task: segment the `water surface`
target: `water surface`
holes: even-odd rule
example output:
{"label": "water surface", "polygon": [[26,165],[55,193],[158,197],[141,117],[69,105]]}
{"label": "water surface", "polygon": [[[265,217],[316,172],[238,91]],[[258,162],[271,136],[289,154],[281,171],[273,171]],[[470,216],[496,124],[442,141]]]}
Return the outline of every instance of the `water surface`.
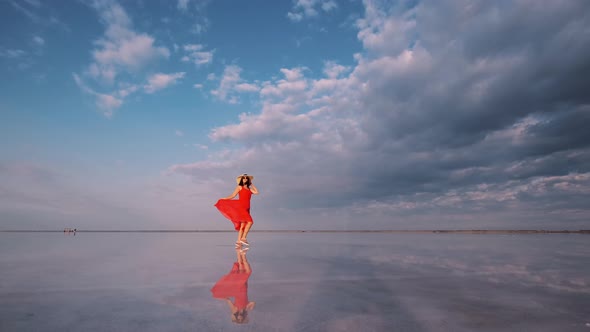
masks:
{"label": "water surface", "polygon": [[[257,331],[590,331],[590,236],[577,234],[547,234],[527,235],[328,233],[250,233],[251,249],[243,254],[234,250],[234,233],[79,233],[74,236],[57,233],[0,233],[0,331],[229,331],[246,329]],[[240,257],[245,258],[252,271],[247,284],[247,299],[255,304],[244,324],[232,323],[231,308],[227,302],[213,297],[210,289],[231,270]]]}

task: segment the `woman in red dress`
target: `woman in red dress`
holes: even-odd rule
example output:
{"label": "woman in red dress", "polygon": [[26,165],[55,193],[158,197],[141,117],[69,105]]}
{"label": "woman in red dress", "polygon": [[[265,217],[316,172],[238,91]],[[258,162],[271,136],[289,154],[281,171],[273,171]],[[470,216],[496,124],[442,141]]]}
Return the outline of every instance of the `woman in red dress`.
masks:
{"label": "woman in red dress", "polygon": [[[227,219],[231,220],[234,225],[235,230],[238,231],[238,237],[236,243],[236,247],[240,247],[242,245],[249,245],[247,239],[247,235],[253,223],[253,220],[250,214],[250,201],[252,194],[257,195],[259,190],[252,184],[253,176],[246,174],[236,177],[237,186],[232,194],[227,197],[219,199],[215,205],[218,209]],[[238,201],[232,199],[237,195],[239,195]]]}
{"label": "woman in red dress", "polygon": [[[212,287],[211,291],[214,298],[224,300],[228,305],[231,311],[231,316],[232,322],[242,324],[248,322],[248,312],[255,308],[255,302],[248,300],[248,280],[252,272],[250,265],[243,250],[236,249],[237,257],[237,261],[234,263],[230,272],[219,279],[217,283]],[[233,296],[234,301],[230,300]]]}

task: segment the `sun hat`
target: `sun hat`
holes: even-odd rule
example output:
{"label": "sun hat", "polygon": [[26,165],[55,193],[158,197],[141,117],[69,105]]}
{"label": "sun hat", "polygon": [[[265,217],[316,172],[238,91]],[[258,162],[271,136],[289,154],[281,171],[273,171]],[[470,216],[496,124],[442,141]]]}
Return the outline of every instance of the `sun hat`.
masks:
{"label": "sun hat", "polygon": [[237,185],[238,184],[239,184],[242,177],[246,176],[247,177],[251,180],[249,181],[252,182],[252,181],[254,177],[254,176],[246,174],[247,173],[245,173],[241,175],[236,178]]}

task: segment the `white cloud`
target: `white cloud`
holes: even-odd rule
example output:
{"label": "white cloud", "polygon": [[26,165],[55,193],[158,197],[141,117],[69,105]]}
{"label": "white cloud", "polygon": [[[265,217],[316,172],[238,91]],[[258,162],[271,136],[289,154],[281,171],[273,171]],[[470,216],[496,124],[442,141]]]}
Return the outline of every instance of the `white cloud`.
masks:
{"label": "white cloud", "polygon": [[338,7],[335,1],[331,0],[326,1],[322,2],[321,6],[324,11],[328,12],[337,8]]}
{"label": "white cloud", "polygon": [[45,40],[39,36],[34,36],[32,40],[34,44],[35,43],[38,46],[43,46],[45,44]]}
{"label": "white cloud", "polygon": [[291,10],[287,13],[287,17],[294,22],[299,22],[306,18],[310,18],[317,17],[320,10],[325,12],[329,12],[334,10],[338,7],[336,2],[332,0],[296,0]]}
{"label": "white cloud", "polygon": [[14,58],[19,58],[26,55],[27,54],[25,51],[18,49],[0,49],[0,57],[7,58],[16,59]]}
{"label": "white cloud", "polygon": [[303,18],[303,14],[299,13],[295,13],[289,12],[288,11],[287,16],[290,20],[294,22],[298,22],[302,20]]}
{"label": "white cloud", "polygon": [[197,44],[187,44],[183,46],[183,49],[186,51],[190,51],[190,52],[202,50],[203,49],[203,45]]}
{"label": "white cloud", "polygon": [[8,0],[3,3],[10,3],[14,9],[26,16],[29,21],[35,25],[39,26],[43,29],[50,27],[58,27],[67,32],[71,32],[71,29],[56,16],[54,10],[48,10],[48,8],[43,6],[45,2],[34,0]]}
{"label": "white cloud", "polygon": [[394,55],[404,51],[409,47],[411,40],[415,37],[414,33],[416,29],[416,18],[414,9],[410,10],[399,15],[392,15],[389,13],[392,9],[381,8],[377,2],[366,2],[365,16],[357,21],[357,26],[359,30],[357,37],[363,44],[364,48],[377,54],[381,55],[383,54]]}
{"label": "white cloud", "polygon": [[175,133],[175,135],[180,137],[184,136],[184,132],[180,130],[176,130]]}
{"label": "white cloud", "polygon": [[218,89],[211,90],[211,94],[220,100],[233,104],[239,103],[239,99],[236,93],[243,92],[255,92],[260,89],[254,84],[242,82],[244,81],[240,76],[242,69],[236,65],[229,65],[225,67]]}
{"label": "white cloud", "polygon": [[119,97],[124,98],[137,91],[138,91],[139,87],[138,85],[130,84],[120,84],[120,87],[117,93]]}
{"label": "white cloud", "polygon": [[148,83],[144,85],[144,89],[147,93],[151,93],[165,88],[176,83],[180,79],[181,79],[185,76],[185,72],[179,72],[171,74],[158,73],[153,75],[148,79]]}
{"label": "white cloud", "polygon": [[207,76],[207,80],[216,80],[217,78],[215,73],[209,73]]}
{"label": "white cloud", "polygon": [[240,79],[240,75],[241,69],[239,66],[234,65],[230,65],[225,67],[220,83],[219,88],[210,92],[221,100],[225,100],[228,93],[230,92]]}
{"label": "white cloud", "polygon": [[323,70],[327,77],[332,78],[332,79],[337,78],[344,73],[350,70],[350,67],[340,65],[333,61],[326,61],[324,64],[324,70]]}
{"label": "white cloud", "polygon": [[105,35],[94,43],[99,47],[92,52],[95,62],[90,65],[88,72],[94,77],[112,83],[121,70],[135,72],[151,61],[161,58],[168,58],[171,52],[165,47],[155,45],[155,39],[148,34],[135,32],[132,28],[132,22],[123,8],[118,4],[114,2],[95,2],[94,6],[98,11],[102,21],[106,26]]}
{"label": "white cloud", "polygon": [[197,89],[201,89],[203,88],[203,84],[202,84],[196,83],[198,84],[194,84],[193,87]]}
{"label": "white cloud", "polygon": [[[41,18],[34,12],[40,7],[40,3],[33,4],[35,3],[34,1],[28,2],[26,1],[19,4],[18,2],[14,0],[10,2],[11,4],[14,8],[22,13],[29,18],[32,22],[36,23],[40,23],[42,21]],[[29,5],[33,5],[31,6],[35,8],[27,8],[27,6],[23,6],[25,3]]]}
{"label": "white cloud", "polygon": [[178,0],[177,7],[178,9],[182,11],[186,11],[188,7],[188,4],[190,0]]}
{"label": "white cloud", "polygon": [[209,24],[209,20],[206,18],[202,18],[202,22],[200,23],[195,23],[189,31],[193,33],[199,35],[207,31],[210,23]]}
{"label": "white cloud", "polygon": [[264,83],[260,93],[261,97],[284,97],[288,96],[297,97],[297,98],[302,96],[308,86],[307,80],[303,77],[303,70],[306,68],[299,67],[291,69],[284,68],[280,69],[281,73],[285,76],[285,79],[277,81],[273,83],[269,82]]}
{"label": "white cloud", "polygon": [[154,47],[154,38],[146,34],[134,34],[130,37],[114,41],[102,40],[96,43],[103,48],[94,51],[93,54],[96,61],[95,64],[98,68],[100,75],[108,80],[112,80],[117,74],[119,69],[122,68],[133,71],[138,69],[149,61],[161,57],[167,58],[170,52],[164,47]]}
{"label": "white cloud", "polygon": [[[225,149],[220,151],[212,151],[209,156],[208,160],[196,162],[188,164],[178,164],[169,166],[166,171],[169,174],[179,173],[186,174],[188,173],[211,172],[218,174],[224,173],[225,170],[233,168],[237,166],[237,161],[230,158],[235,151]],[[198,181],[202,181],[206,179],[209,181],[217,182],[218,180],[213,177],[209,178],[199,178]]]}
{"label": "white cloud", "polygon": [[97,106],[105,111],[103,113],[107,118],[111,118],[113,114],[113,110],[119,108],[122,104],[122,100],[114,96],[105,94],[96,94],[97,98]]}
{"label": "white cloud", "polygon": [[110,118],[113,116],[114,110],[118,108],[122,105],[123,101],[122,99],[110,94],[99,93],[95,91],[86,85],[78,75],[74,73],[73,76],[74,80],[80,89],[86,93],[92,95],[96,97],[96,104],[102,112],[105,117]]}
{"label": "white cloud", "polygon": [[[329,60],[324,63],[322,78],[309,78],[305,68],[282,68],[282,77],[258,84],[261,103],[260,112],[240,114],[236,122],[211,129],[210,140],[237,144],[224,156],[217,155],[193,164],[173,166],[172,172],[221,180],[237,168],[255,169],[269,194],[267,208],[283,207],[303,210],[307,207],[336,206],[328,214],[349,213],[383,219],[384,228],[391,227],[392,217],[407,221],[406,216],[428,219],[435,215],[472,219],[464,224],[475,223],[471,217],[485,215],[493,226],[497,210],[520,219],[512,222],[547,220],[563,212],[573,220],[587,219],[589,211],[583,204],[587,200],[590,175],[588,137],[578,124],[589,117],[588,108],[568,110],[563,118],[544,115],[542,121],[532,121],[528,117],[546,104],[523,102],[513,91],[523,92],[525,101],[538,100],[539,94],[529,95],[527,82],[537,74],[546,76],[548,82],[564,82],[545,71],[547,58],[554,58],[553,66],[572,74],[559,52],[544,53],[540,56],[527,53],[529,46],[498,33],[496,20],[503,16],[516,25],[551,24],[553,31],[565,30],[563,36],[577,35],[568,22],[577,21],[575,9],[561,14],[562,22],[513,22],[513,7],[502,8],[503,14],[498,17],[498,7],[492,4],[476,8],[482,13],[467,18],[447,20],[441,13],[454,5],[445,3],[427,3],[405,10],[378,7],[379,2],[365,2],[366,15],[357,22],[358,36],[365,51],[354,56],[356,63],[351,68]],[[228,100],[240,85],[240,67],[228,67],[215,94]],[[478,26],[487,15],[495,17],[488,27],[466,34],[461,30],[466,26]],[[528,42],[539,39],[539,45],[558,38],[556,31],[540,37],[531,32]],[[501,51],[482,41],[502,39]],[[454,21],[459,30],[442,31],[439,27]],[[588,49],[580,47],[576,58],[581,60]],[[555,85],[550,91],[563,91]],[[526,12],[526,5],[515,12]],[[430,18],[418,24],[425,15]],[[574,75],[573,83],[581,83]],[[565,147],[561,152],[554,145]]]}
{"label": "white cloud", "polygon": [[207,31],[210,25],[210,21],[205,14],[205,9],[208,5],[210,1],[208,0],[200,0],[196,1],[184,0],[178,0],[177,5],[178,10],[184,15],[189,16],[192,24],[188,29],[190,33],[198,35],[202,34]]}
{"label": "white cloud", "polygon": [[[118,160],[105,160],[101,166],[112,171],[102,178],[100,172],[88,177],[88,170],[75,167],[55,168],[40,164],[33,164],[15,161],[0,162],[0,221],[3,229],[58,229],[64,225],[75,225],[80,229],[142,229],[150,228],[223,229],[225,225],[213,223],[218,214],[212,207],[207,197],[222,196],[219,184],[207,186],[208,193],[203,192],[192,184],[173,176],[154,177],[143,183],[137,183],[131,173],[135,174],[137,169],[124,161]],[[203,217],[195,222],[195,214]],[[173,224],[169,223],[171,215],[174,220]],[[16,214],[21,218],[13,218]]]}
{"label": "white cloud", "polygon": [[[105,26],[105,31],[103,36],[94,42],[95,48],[91,53],[94,61],[90,63],[84,73],[87,78],[91,78],[95,86],[99,86],[104,89],[106,83],[111,89],[111,93],[98,93],[95,88],[90,88],[88,83],[82,81],[81,77],[75,74],[74,78],[80,89],[89,94],[95,96],[97,105],[104,113],[108,117],[112,116],[114,110],[122,106],[125,98],[141,89],[143,85],[121,81],[122,74],[127,73],[129,77],[138,77],[145,66],[156,60],[165,59],[170,56],[170,51],[165,47],[156,45],[155,39],[148,34],[138,32],[133,29],[132,22],[123,7],[114,0],[95,0],[89,4],[98,12],[101,23]],[[143,92],[152,93],[176,82],[184,73],[174,74],[157,74],[148,78],[146,83],[143,87]],[[44,44],[44,40],[39,36],[35,36],[33,41],[39,45]]]}
{"label": "white cloud", "polygon": [[196,147],[202,150],[207,150],[208,148],[208,146],[206,145],[196,143],[195,145],[194,143],[194,147]]}
{"label": "white cloud", "polygon": [[295,4],[293,9],[296,10],[300,10],[302,15],[305,17],[312,17],[317,15],[318,14],[315,8],[314,8],[318,3],[320,1],[314,0],[297,0]]}
{"label": "white cloud", "polygon": [[299,80],[303,77],[303,73],[301,72],[305,69],[303,68],[300,67],[292,69],[282,68],[280,69],[281,73],[283,73],[285,77],[288,81],[294,81]]}
{"label": "white cloud", "polygon": [[235,86],[236,91],[243,92],[255,92],[260,90],[260,88],[254,84],[246,83],[240,83]]}
{"label": "white cloud", "polygon": [[204,65],[212,62],[213,58],[213,51],[203,51],[203,45],[197,44],[188,44],[183,46],[183,49],[187,52],[187,55],[183,56],[181,60],[184,62],[191,62],[198,66]]}
{"label": "white cloud", "polygon": [[[240,123],[214,128],[209,137],[215,141],[233,140],[246,142],[263,140],[280,141],[298,138],[302,140],[315,129],[322,133],[321,136],[313,136],[314,144],[319,140],[326,139],[322,143],[327,149],[335,146],[329,142],[330,131],[323,128],[324,124],[317,122],[314,118],[326,112],[327,100],[315,97],[320,93],[326,93],[325,89],[318,89],[314,86],[316,81],[305,78],[303,74],[305,68],[297,67],[295,68],[285,68],[279,69],[285,78],[270,82],[265,82],[259,91],[262,99],[262,110],[260,114],[240,114]],[[340,80],[334,79],[331,88],[340,87],[341,93],[350,96],[352,95],[345,84],[346,80]],[[232,82],[238,79],[240,73],[232,71],[233,75],[227,75],[233,78]],[[255,91],[254,86],[251,91]]]}

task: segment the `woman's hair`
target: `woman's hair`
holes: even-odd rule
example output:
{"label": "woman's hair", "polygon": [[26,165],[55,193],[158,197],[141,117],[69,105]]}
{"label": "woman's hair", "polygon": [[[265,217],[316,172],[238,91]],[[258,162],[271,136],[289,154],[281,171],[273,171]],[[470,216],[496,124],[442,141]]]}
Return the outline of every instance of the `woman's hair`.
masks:
{"label": "woman's hair", "polygon": [[232,322],[239,324],[243,324],[248,323],[249,320],[247,316],[248,316],[248,311],[245,309],[241,309],[243,310],[238,310],[237,312],[232,314]]}
{"label": "woman's hair", "polygon": [[250,178],[246,176],[242,176],[240,179],[239,186],[247,186],[248,190],[250,187],[251,183]]}

